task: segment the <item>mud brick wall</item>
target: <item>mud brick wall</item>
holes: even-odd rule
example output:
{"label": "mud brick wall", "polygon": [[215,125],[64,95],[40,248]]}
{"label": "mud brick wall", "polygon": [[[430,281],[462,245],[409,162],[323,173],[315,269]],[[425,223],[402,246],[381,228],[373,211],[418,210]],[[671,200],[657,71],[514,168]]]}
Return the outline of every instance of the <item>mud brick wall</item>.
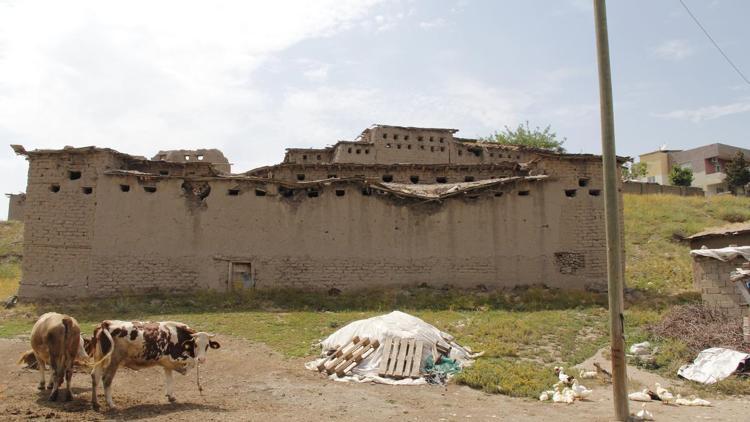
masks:
{"label": "mud brick wall", "polygon": [[[436,202],[395,198],[391,195],[364,191],[358,182],[344,182],[319,187],[314,196],[300,188],[288,197],[275,181],[207,178],[185,184],[184,177],[155,177],[106,173],[122,166],[117,155],[101,150],[95,153],[34,155],[30,157],[25,250],[20,296],[30,298],[140,294],[158,291],[178,293],[204,289],[231,290],[232,262],[250,267],[255,288],[297,287],[315,289],[355,289],[391,285],[474,286],[505,287],[540,284],[561,288],[582,289],[592,284],[606,285],[606,262],[601,167],[598,160],[546,160],[532,169],[534,173],[550,175],[543,181],[522,181]],[[195,197],[194,183],[211,190],[204,198]]]}
{"label": "mud brick wall", "polygon": [[737,283],[730,281],[730,273],[747,261],[742,258],[738,257],[733,260],[725,262],[708,257],[696,256],[693,261],[694,286],[700,290],[703,302],[710,306],[721,309],[736,317],[750,316],[750,309],[739,289],[741,288]]}

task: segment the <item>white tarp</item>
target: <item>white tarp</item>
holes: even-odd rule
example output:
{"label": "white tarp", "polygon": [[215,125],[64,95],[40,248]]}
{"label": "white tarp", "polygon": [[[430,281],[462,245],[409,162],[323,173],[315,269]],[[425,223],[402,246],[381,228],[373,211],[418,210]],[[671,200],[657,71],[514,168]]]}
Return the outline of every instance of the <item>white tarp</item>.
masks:
{"label": "white tarp", "polygon": [[[332,334],[321,342],[321,347],[324,355],[327,350],[333,350],[340,346],[348,343],[356,336],[378,340],[382,345],[388,337],[411,338],[425,341],[425,345],[440,344],[451,347],[449,357],[458,361],[464,367],[473,363],[472,358],[478,356],[453,341],[453,336],[444,332],[416,317],[399,311],[394,311],[388,314],[352,322]],[[332,378],[341,381],[377,382],[381,383],[407,385],[424,384],[424,378],[397,380],[379,377],[378,372],[384,349],[380,347],[360,363],[352,372],[355,377],[336,378],[335,373]],[[422,357],[422,363],[432,352],[431,346],[423,348]],[[308,369],[315,370],[322,358],[305,364]]]}
{"label": "white tarp", "polygon": [[750,354],[740,352],[734,350],[716,347],[718,348],[711,348],[701,351],[692,364],[683,365],[678,371],[678,375],[690,380],[706,384],[713,384],[726,378],[736,372],[739,366],[744,363],[750,358]]}
{"label": "white tarp", "polygon": [[691,250],[691,256],[703,256],[725,261],[729,261],[741,255],[746,260],[750,261],[750,246],[736,246],[734,247],[729,247],[714,249],[710,249],[706,248]]}

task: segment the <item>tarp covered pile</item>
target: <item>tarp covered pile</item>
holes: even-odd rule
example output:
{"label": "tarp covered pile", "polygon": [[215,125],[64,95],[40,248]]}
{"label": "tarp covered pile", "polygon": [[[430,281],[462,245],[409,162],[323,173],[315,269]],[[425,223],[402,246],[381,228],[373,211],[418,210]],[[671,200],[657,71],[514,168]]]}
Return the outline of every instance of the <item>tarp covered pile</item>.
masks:
{"label": "tarp covered pile", "polygon": [[[420,340],[426,345],[422,351],[421,362],[422,370],[429,355],[434,362],[440,358],[440,350],[448,350],[446,357],[452,359],[462,368],[469,366],[479,354],[472,354],[471,350],[455,343],[453,336],[440,330],[418,318],[399,311],[395,311],[388,314],[363,320],[354,321],[335,332],[321,342],[322,358],[305,364],[308,369],[317,370],[319,365],[331,352],[349,343],[356,337],[377,340],[381,345],[386,343],[387,338],[402,338]],[[383,347],[380,347],[354,367],[347,376],[338,377],[334,374],[331,378],[340,381],[373,382],[388,384],[411,385],[427,383],[424,377],[397,379],[379,376],[379,370],[383,356]]]}

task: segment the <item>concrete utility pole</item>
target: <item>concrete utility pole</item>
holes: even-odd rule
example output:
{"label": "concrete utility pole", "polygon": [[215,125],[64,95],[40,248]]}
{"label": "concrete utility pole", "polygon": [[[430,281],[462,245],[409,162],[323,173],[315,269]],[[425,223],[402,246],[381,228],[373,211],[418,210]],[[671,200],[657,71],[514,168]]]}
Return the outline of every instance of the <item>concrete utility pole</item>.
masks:
{"label": "concrete utility pole", "polygon": [[616,421],[627,421],[629,417],[627,390],[627,371],[625,357],[623,302],[623,255],[622,240],[620,234],[621,220],[619,210],[618,180],[619,176],[615,146],[612,88],[605,0],[594,0],[594,8],[599,82],[602,149],[604,184],[608,273],[608,289],[610,320],[611,353],[614,406]]}

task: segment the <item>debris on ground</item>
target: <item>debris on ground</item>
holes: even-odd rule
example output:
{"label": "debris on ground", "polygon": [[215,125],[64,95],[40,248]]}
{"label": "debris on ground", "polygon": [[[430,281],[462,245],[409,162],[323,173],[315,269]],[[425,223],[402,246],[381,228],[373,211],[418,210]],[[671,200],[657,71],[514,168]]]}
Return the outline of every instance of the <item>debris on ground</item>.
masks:
{"label": "debris on ground", "polygon": [[750,372],[750,354],[724,348],[717,347],[713,347],[700,352],[692,364],[683,365],[678,371],[679,376],[689,380],[706,384],[712,384],[725,379],[734,374]]}
{"label": "debris on ground", "polygon": [[603,368],[601,366],[598,362],[594,362],[594,364],[598,378],[603,382],[607,383],[611,383],[612,381],[612,375],[610,372]]}
{"label": "debris on ground", "polygon": [[388,314],[353,322],[341,328],[320,342],[322,353],[322,357],[305,365],[308,369],[326,373],[332,379],[339,381],[374,382],[387,384],[412,385],[431,383],[443,384],[454,374],[473,363],[473,359],[479,357],[483,353],[472,353],[470,349],[456,343],[453,336],[440,330],[418,318],[399,311],[395,311]]}
{"label": "debris on ground", "polygon": [[703,399],[698,398],[688,399],[682,398],[681,394],[678,394],[674,404],[685,406],[704,406],[706,407],[711,406],[711,402]]}

